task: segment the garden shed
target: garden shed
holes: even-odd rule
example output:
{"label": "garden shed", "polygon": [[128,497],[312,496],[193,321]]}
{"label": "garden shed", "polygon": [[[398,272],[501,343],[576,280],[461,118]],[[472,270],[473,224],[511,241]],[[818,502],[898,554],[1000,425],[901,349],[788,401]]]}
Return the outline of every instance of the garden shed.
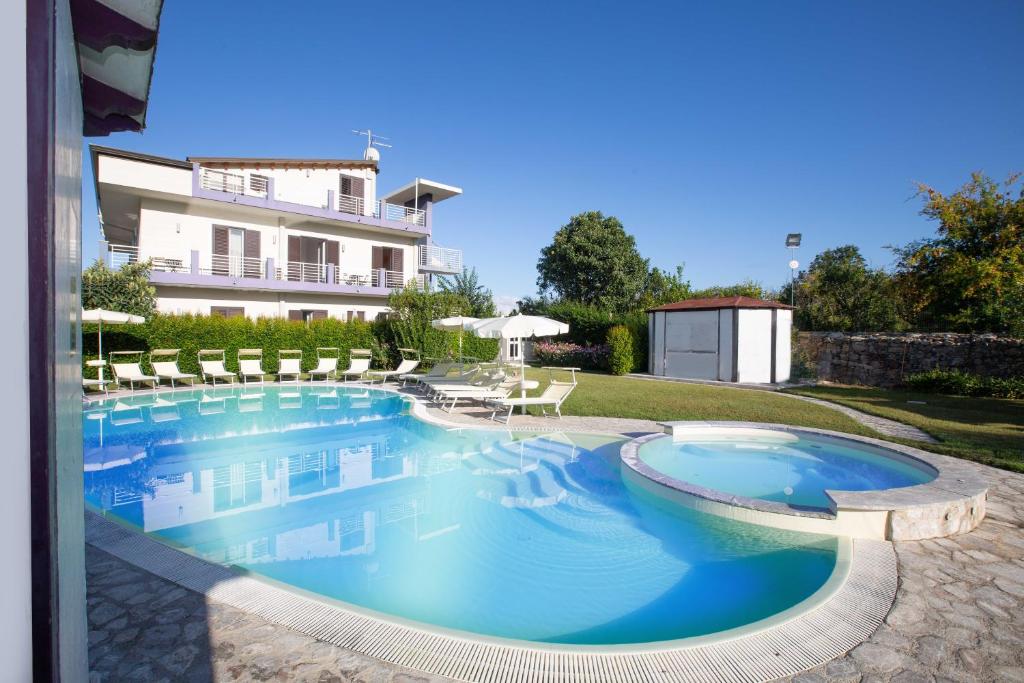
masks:
{"label": "garden shed", "polygon": [[679,301],[649,310],[649,373],[656,376],[744,383],[775,383],[787,381],[790,375],[791,349],[792,307],[781,303],[740,296],[732,296]]}

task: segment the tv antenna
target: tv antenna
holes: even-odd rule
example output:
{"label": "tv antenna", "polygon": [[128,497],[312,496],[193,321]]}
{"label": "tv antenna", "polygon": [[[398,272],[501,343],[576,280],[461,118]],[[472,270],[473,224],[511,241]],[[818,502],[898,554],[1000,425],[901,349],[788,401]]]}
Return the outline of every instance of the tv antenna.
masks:
{"label": "tv antenna", "polygon": [[361,130],[357,130],[353,129],[352,132],[357,135],[367,137],[367,147],[364,156],[369,159],[380,154],[371,150],[376,147],[379,148],[391,148],[392,145],[381,141],[391,139],[389,138],[373,134],[371,129]]}

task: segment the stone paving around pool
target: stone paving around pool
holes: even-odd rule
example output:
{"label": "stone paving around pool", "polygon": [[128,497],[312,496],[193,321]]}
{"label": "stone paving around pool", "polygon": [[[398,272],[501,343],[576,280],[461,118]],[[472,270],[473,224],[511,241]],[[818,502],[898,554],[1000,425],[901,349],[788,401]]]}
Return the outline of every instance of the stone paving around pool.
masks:
{"label": "stone paving around pool", "polygon": [[[978,465],[979,472],[991,482],[987,517],[974,532],[944,539],[896,543],[900,578],[896,601],[884,624],[866,641],[845,656],[789,679],[801,682],[1024,681],[1024,476]],[[398,667],[308,637],[231,607],[214,602],[87,545],[88,598],[91,681],[434,681],[445,680]],[[561,421],[525,418],[521,428],[554,427],[576,431],[636,433],[661,430],[647,421],[568,417]],[[465,424],[480,424],[473,414],[440,415],[446,419]]]}

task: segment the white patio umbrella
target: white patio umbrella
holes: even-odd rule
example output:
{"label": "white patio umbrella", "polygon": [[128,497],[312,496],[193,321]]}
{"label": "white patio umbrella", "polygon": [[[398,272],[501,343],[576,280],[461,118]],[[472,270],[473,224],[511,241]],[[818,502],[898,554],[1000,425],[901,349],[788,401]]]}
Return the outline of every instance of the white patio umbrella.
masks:
{"label": "white patio umbrella", "polygon": [[[82,310],[81,322],[93,322],[98,323],[98,356],[100,361],[103,361],[102,338],[103,324],[113,325],[122,324],[140,324],[145,323],[145,318],[141,316],[120,312],[101,309]],[[103,365],[98,366],[98,378],[103,381]]]}
{"label": "white patio umbrella", "polygon": [[[471,325],[471,329],[479,336],[485,338],[518,339],[552,336],[568,333],[569,325],[565,323],[541,316],[526,316],[519,314],[514,316],[491,318],[483,319]],[[525,355],[524,350],[521,346],[520,350],[521,372],[521,395],[525,396]],[[525,405],[522,410],[525,414]]]}
{"label": "white patio umbrella", "polygon": [[465,330],[472,329],[472,325],[476,324],[480,319],[474,317],[462,316],[455,316],[431,321],[431,325],[434,329],[451,330],[459,330],[459,361],[461,367],[463,360],[463,356],[462,352],[463,344],[463,334]]}

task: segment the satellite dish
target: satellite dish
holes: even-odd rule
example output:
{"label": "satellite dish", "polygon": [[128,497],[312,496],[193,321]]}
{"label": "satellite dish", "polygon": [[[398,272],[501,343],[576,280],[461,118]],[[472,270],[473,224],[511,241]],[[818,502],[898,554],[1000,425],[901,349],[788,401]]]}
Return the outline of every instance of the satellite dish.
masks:
{"label": "satellite dish", "polygon": [[364,159],[368,161],[380,161],[380,153],[377,148],[371,147],[367,147],[364,152]]}

